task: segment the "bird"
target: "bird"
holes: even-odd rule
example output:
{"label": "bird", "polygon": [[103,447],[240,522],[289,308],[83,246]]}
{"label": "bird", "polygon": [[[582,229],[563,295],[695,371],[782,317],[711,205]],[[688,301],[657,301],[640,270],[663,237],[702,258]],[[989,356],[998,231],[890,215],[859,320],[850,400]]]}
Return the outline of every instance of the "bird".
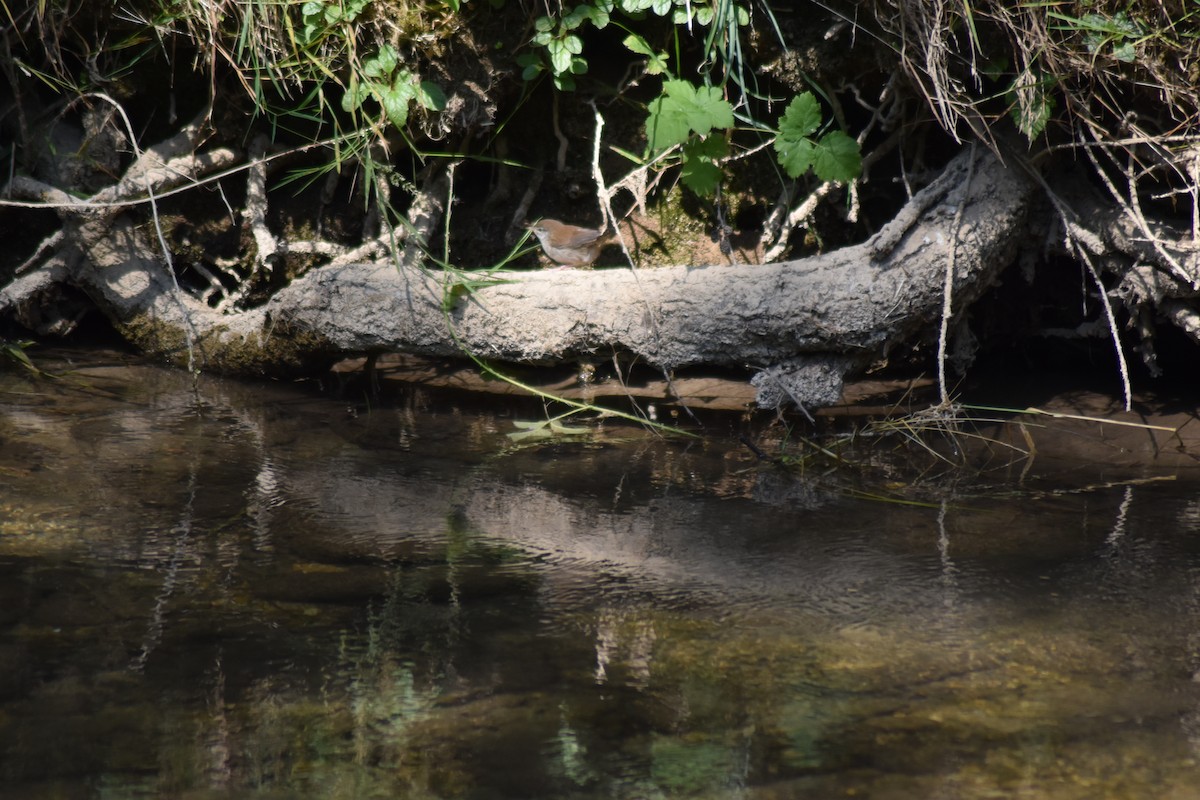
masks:
{"label": "bird", "polygon": [[613,234],[604,229],[587,228],[564,223],[553,219],[544,218],[528,226],[529,230],[537,237],[546,255],[553,261],[566,267],[580,267],[587,266],[594,262]]}

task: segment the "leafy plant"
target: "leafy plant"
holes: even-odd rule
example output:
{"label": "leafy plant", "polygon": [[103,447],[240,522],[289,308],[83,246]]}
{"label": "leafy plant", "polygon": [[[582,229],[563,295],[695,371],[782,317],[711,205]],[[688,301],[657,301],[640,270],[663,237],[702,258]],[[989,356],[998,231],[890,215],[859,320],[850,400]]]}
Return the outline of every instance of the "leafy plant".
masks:
{"label": "leafy plant", "polygon": [[[730,130],[734,124],[733,108],[716,87],[697,87],[687,82],[673,79],[665,82],[663,94],[650,103],[646,129],[649,148],[652,154],[682,144],[682,179],[685,185],[702,195],[711,195],[719,185],[722,174],[719,163],[730,155],[726,135],[713,134],[714,129]],[[774,143],[778,161],[790,178],[796,178],[810,170],[822,181],[850,182],[861,173],[861,152],[857,141],[843,131],[834,130],[817,137],[823,121],[819,103],[811,92],[806,92],[792,99],[780,120]]]}
{"label": "leafy plant", "polygon": [[733,109],[730,103],[723,98],[719,89],[707,86],[697,87],[683,80],[669,80],[664,83],[663,94],[648,105],[649,114],[646,125],[649,148],[653,152],[660,152],[677,144],[683,144],[695,135],[705,137],[715,128],[730,128],[734,125]]}
{"label": "leafy plant", "polygon": [[[573,90],[575,86],[574,76],[586,73],[588,66],[586,60],[582,58],[583,44],[579,31],[588,21],[599,30],[607,26],[614,6],[614,0],[593,0],[592,3],[579,4],[573,10],[557,19],[544,15],[536,20],[533,44],[544,47],[556,87],[561,90]],[[518,58],[518,64],[523,67],[523,79],[531,80],[538,76],[546,66],[537,54],[524,54]]]}
{"label": "leafy plant", "polygon": [[1030,70],[1016,76],[1006,95],[1010,108],[1010,115],[1017,127],[1026,138],[1032,140],[1042,133],[1056,111],[1057,104],[1051,92],[1057,84],[1057,80],[1052,76],[1045,75],[1038,70]]}
{"label": "leafy plant", "polygon": [[719,164],[729,153],[725,131],[734,126],[733,107],[716,87],[696,86],[686,81],[670,79],[664,82],[663,93],[649,104],[645,127],[650,155],[656,155],[678,145],[683,145],[682,157],[683,169],[681,178],[686,186],[701,195],[711,195],[719,184],[722,174]]}
{"label": "leafy plant", "polygon": [[[660,17],[669,17],[676,26],[716,27],[716,23],[732,20],[737,25],[749,25],[750,15],[748,9],[725,0],[586,0],[560,16],[543,15],[534,22],[535,34],[531,43],[541,49],[520,55],[517,60],[525,80],[530,81],[549,71],[558,89],[568,91],[576,87],[575,76],[588,72],[588,63],[583,54],[582,30],[589,24],[598,29],[606,28],[612,22],[614,12],[620,12],[629,23],[639,21],[651,13]],[[666,56],[650,47],[644,38],[632,33],[625,41],[627,48],[649,58],[647,69],[652,75],[666,70]],[[715,38],[710,36],[705,49],[715,47]]]}
{"label": "leafy plant", "polygon": [[821,110],[818,102],[811,92],[805,92],[792,99],[781,118],[774,145],[779,163],[790,177],[796,178],[811,169],[819,180],[826,181],[849,182],[861,173],[861,153],[857,141],[841,130],[830,131],[818,139],[812,138],[822,124]]}
{"label": "leafy plant", "polygon": [[399,67],[399,58],[394,48],[389,45],[383,45],[377,54],[363,62],[361,72],[352,74],[342,101],[343,110],[349,112],[358,111],[367,98],[374,98],[383,109],[387,119],[400,130],[406,125],[411,102],[415,101],[424,108],[435,111],[442,110],[446,104],[446,98],[440,87],[430,81],[421,81],[408,69]]}
{"label": "leafy plant", "polygon": [[1092,12],[1077,18],[1048,9],[1047,17],[1061,23],[1050,27],[1054,30],[1083,34],[1086,49],[1093,54],[1099,54],[1106,46],[1111,45],[1111,55],[1119,61],[1129,63],[1135,61],[1137,41],[1147,35],[1141,24],[1130,18],[1126,12],[1120,11],[1110,17],[1099,13]]}
{"label": "leafy plant", "polygon": [[[599,29],[614,23],[628,31],[622,43],[631,52],[645,57],[645,74],[667,76],[660,95],[648,104],[646,121],[647,153],[643,163],[661,157],[673,148],[680,147],[679,155],[660,162],[659,168],[680,165],[682,184],[700,195],[712,196],[720,186],[735,124],[735,105],[729,98],[731,72],[737,72],[740,58],[737,28],[750,23],[748,9],[728,0],[587,0],[556,17],[548,15],[537,18],[532,43],[541,49],[517,57],[527,81],[549,72],[559,89],[574,89],[576,76],[588,72],[581,32],[588,23]],[[811,167],[826,179],[849,180],[858,174],[861,161],[857,144],[846,135],[835,131],[816,141],[808,139],[820,124],[819,110],[813,126],[800,131],[785,125],[783,135],[788,143],[790,173],[795,177]],[[653,46],[645,37],[625,26],[651,14],[672,19],[678,44],[682,29],[704,28],[704,55],[703,68],[706,78],[700,85],[672,76],[666,52]],[[714,64],[725,64],[726,72],[715,81],[708,78]],[[743,92],[738,103],[745,103],[747,89],[736,74],[733,79]],[[764,127],[747,115],[756,128]]]}
{"label": "leafy plant", "polygon": [[[649,104],[646,131],[649,153],[655,155],[682,144],[682,180],[685,186],[702,195],[712,195],[719,185],[722,177],[721,162],[729,156],[728,132],[734,127],[733,107],[716,87],[696,86],[678,79],[664,81],[663,94]],[[820,106],[812,92],[806,92],[792,99],[781,118],[775,135],[774,146],[779,163],[790,177],[796,178],[810,170],[822,181],[850,182],[861,173],[861,152],[858,142],[843,131],[835,130],[816,136],[823,122]]]}
{"label": "leafy plant", "polygon": [[720,184],[723,174],[721,163],[729,154],[729,147],[726,139],[718,135],[712,135],[704,138],[693,137],[683,146],[681,179],[686,186],[698,194],[708,196],[713,195]]}
{"label": "leafy plant", "polygon": [[636,54],[645,56],[647,60],[644,66],[646,73],[652,75],[662,74],[668,71],[667,56],[665,52],[656,50],[641,36],[635,33],[631,33],[622,41],[625,47]]}
{"label": "leafy plant", "polygon": [[305,47],[317,42],[339,24],[354,22],[372,0],[336,0],[329,2],[322,0],[310,0],[301,6],[302,26],[297,41]]}

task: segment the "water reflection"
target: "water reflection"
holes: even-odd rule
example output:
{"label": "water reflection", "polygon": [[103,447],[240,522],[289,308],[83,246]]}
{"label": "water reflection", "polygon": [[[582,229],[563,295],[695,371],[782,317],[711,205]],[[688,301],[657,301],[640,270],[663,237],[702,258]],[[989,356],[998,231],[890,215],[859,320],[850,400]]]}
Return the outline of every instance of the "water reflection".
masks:
{"label": "water reflection", "polygon": [[856,499],[838,487],[761,470],[736,446],[668,442],[630,430],[609,430],[586,440],[512,448],[502,419],[422,406],[359,408],[296,390],[203,379],[195,390],[180,373],[97,363],[58,383],[0,373],[0,751],[2,794],[23,797],[345,797],[490,798],[1097,797],[1200,796],[1200,618],[1198,505],[1187,486],[1131,483],[1067,495],[1005,487],[919,507]]}

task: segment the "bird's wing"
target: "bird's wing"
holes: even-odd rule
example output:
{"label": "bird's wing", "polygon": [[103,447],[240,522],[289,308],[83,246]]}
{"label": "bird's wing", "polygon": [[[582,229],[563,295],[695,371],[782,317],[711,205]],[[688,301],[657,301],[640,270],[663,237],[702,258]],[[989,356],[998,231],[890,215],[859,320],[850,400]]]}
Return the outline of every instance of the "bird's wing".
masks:
{"label": "bird's wing", "polygon": [[595,242],[603,237],[605,232],[601,231],[587,229],[583,229],[574,233],[567,242],[566,246],[573,248],[583,247]]}

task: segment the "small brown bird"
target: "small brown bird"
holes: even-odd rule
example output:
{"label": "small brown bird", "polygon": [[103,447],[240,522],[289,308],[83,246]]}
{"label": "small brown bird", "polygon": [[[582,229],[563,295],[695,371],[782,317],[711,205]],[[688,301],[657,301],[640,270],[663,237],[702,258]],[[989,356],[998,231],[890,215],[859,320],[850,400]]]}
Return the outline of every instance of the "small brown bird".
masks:
{"label": "small brown bird", "polygon": [[552,219],[542,219],[529,226],[529,230],[538,238],[546,255],[552,260],[561,265],[571,267],[581,267],[589,265],[598,257],[600,252],[612,236],[607,230],[588,228],[568,224]]}

